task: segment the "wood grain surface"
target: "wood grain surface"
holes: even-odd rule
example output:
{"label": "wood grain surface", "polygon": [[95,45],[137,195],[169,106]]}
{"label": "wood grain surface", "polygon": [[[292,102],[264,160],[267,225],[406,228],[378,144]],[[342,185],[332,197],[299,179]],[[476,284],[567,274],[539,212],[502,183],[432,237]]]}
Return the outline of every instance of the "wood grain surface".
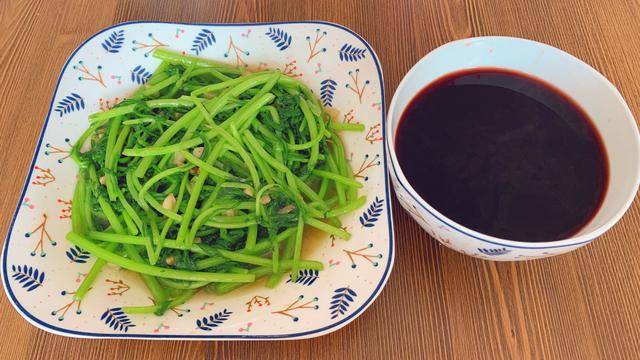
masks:
{"label": "wood grain surface", "polygon": [[[84,340],[61,337],[36,329],[19,316],[3,293],[0,297],[0,358],[129,358],[136,359],[249,358],[272,359],[295,358],[367,359],[376,358],[455,358],[459,359],[534,358],[561,359],[638,358],[640,351],[640,203],[637,199],[620,223],[596,242],[569,255],[523,263],[495,263],[473,259],[440,247],[394,202],[396,246],[397,252],[394,271],[377,301],[354,322],[337,332],[312,340],[275,342],[215,342]],[[60,70],[67,57],[80,42],[104,27],[129,20],[159,20],[183,22],[242,22],[316,19],[341,23],[362,35],[376,50],[382,63],[388,102],[403,74],[420,58],[440,44],[464,37],[484,35],[510,35],[542,41],[572,53],[598,69],[620,89],[636,117],[640,119],[640,76],[637,69],[640,64],[640,3],[636,0],[464,0],[326,1],[183,1],[173,0],[151,1],[107,0],[94,1],[0,0],[0,204],[0,234],[4,240]]]}

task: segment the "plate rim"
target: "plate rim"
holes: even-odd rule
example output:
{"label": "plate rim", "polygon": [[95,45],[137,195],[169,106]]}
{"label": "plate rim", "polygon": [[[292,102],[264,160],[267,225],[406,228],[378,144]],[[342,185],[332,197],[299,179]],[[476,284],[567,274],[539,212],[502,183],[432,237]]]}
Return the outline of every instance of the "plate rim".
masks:
{"label": "plate rim", "polygon": [[[81,42],[67,58],[60,71],[45,120],[42,126],[27,174],[4,241],[1,257],[2,284],[11,304],[23,318],[36,327],[53,334],[76,338],[135,339],[160,340],[291,340],[318,337],[339,330],[360,316],[377,298],[385,286],[392,270],[395,258],[395,245],[392,207],[390,203],[391,197],[391,191],[389,182],[386,140],[386,112],[384,80],[381,66],[377,55],[369,43],[359,34],[345,26],[332,22],[317,20],[271,22],[225,23],[180,22],[164,21],[135,20],[115,24],[104,28],[96,32]],[[382,144],[385,194],[389,237],[389,258],[382,277],[372,293],[360,307],[341,320],[316,329],[295,333],[272,335],[223,335],[219,334],[205,335],[178,335],[164,334],[160,335],[144,334],[97,333],[61,328],[46,322],[30,313],[18,300],[13,292],[9,280],[7,255],[9,243],[20,208],[20,204],[26,193],[36,160],[40,152],[45,132],[49,124],[55,100],[63,77],[73,56],[89,42],[96,37],[110,30],[136,24],[159,24],[226,27],[239,26],[284,25],[299,24],[317,24],[329,26],[348,32],[364,44],[371,54],[376,68],[380,84],[381,98],[381,112]]]}

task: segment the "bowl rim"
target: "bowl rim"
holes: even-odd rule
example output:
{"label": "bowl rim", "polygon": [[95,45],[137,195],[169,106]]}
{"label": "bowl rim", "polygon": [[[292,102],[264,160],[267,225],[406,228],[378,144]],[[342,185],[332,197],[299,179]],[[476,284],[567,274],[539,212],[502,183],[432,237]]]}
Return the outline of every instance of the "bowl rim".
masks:
{"label": "bowl rim", "polygon": [[[66,59],[57,78],[45,120],[40,131],[32,158],[19,197],[6,234],[1,255],[1,261],[2,281],[5,293],[13,306],[23,318],[36,327],[51,333],[64,336],[78,338],[91,338],[165,340],[291,340],[318,337],[338,330],[350,323],[358,317],[377,299],[387,282],[394,265],[395,255],[395,243],[389,179],[387,175],[389,170],[386,153],[386,114],[384,80],[382,70],[379,59],[373,48],[362,36],[345,26],[331,22],[319,20],[311,20],[267,22],[218,23],[192,22],[156,21],[150,20],[136,20],[118,23],[104,28],[94,33],[79,44]],[[36,161],[40,152],[45,132],[52,114],[54,102],[63,76],[66,72],[70,62],[74,55],[93,39],[106,32],[116,28],[137,24],[164,24],[173,25],[230,27],[278,25],[315,24],[329,26],[344,31],[352,35],[366,47],[372,57],[380,84],[382,137],[382,161],[384,177],[384,194],[388,228],[388,241],[389,251],[387,264],[381,278],[373,290],[360,306],[340,320],[316,329],[305,331],[273,335],[248,335],[158,334],[98,333],[62,328],[51,324],[30,313],[19,301],[13,292],[9,278],[7,254],[10,240],[20,208],[22,200],[25,196],[33,170]]]}
{"label": "bowl rim", "polygon": [[443,224],[467,236],[485,243],[506,247],[522,249],[548,249],[572,247],[589,243],[608,230],[620,220],[632,203],[640,185],[640,162],[637,167],[633,187],[634,191],[630,192],[622,205],[604,224],[593,230],[581,235],[556,241],[532,243],[523,242],[499,238],[470,229],[452,220],[438,211],[421,198],[406,178],[397,160],[394,143],[395,137],[392,125],[393,114],[397,106],[399,91],[410,82],[419,65],[428,61],[430,56],[436,52],[445,51],[452,46],[473,41],[485,41],[490,42],[513,41],[544,48],[557,56],[565,56],[576,62],[577,66],[582,66],[587,71],[591,72],[602,84],[607,89],[614,95],[625,113],[624,121],[631,121],[635,126],[634,138],[636,154],[640,154],[640,134],[634,117],[626,102],[616,87],[601,73],[585,62],[567,52],[550,45],[540,42],[523,38],[504,36],[483,36],[460,39],[446,43],[432,50],[419,60],[405,75],[397,87],[388,109],[386,129],[388,135],[385,139],[385,145],[390,158],[391,170],[397,181],[398,185],[404,189],[415,203]]}

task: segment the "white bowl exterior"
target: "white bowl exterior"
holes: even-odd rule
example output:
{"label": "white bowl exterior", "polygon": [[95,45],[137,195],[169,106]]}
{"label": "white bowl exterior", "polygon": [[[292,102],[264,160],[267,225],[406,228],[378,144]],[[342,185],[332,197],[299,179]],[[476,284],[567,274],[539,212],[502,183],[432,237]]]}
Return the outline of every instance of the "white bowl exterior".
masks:
{"label": "white bowl exterior", "polygon": [[[393,265],[394,245],[384,142],[385,122],[383,80],[379,62],[373,50],[359,35],[339,25],[322,22],[305,22],[250,24],[193,24],[133,22],[113,26],[98,33],[85,42],[70,56],[61,73],[33,163],[3,249],[2,266],[4,287],[8,297],[25,319],[45,330],[65,336],[161,339],[232,339],[266,340],[316,337],[338,329],[352,321],[373,302],[384,286]],[[129,94],[160,62],[146,54],[158,46],[235,65],[248,64],[250,70],[280,68],[286,75],[296,77],[322,98],[325,108],[335,112],[335,121],[361,122],[367,128],[364,133],[346,132],[341,136],[363,188],[360,193],[368,197],[366,206],[342,218],[343,225],[354,235],[349,242],[324,234],[314,236],[303,244],[303,257],[321,261],[326,268],[318,274],[309,274],[297,283],[287,282],[288,275],[274,290],[266,288],[263,282],[220,296],[200,293],[175,312],[168,311],[162,318],[151,314],[124,315],[131,323],[113,327],[108,318],[122,306],[151,305],[148,291],[137,274],[106,266],[81,304],[73,300],[73,293],[96,259],[74,248],[64,237],[71,228],[69,216],[77,166],[66,157],[69,147],[88,126],[87,115],[113,105],[114,98]],[[218,317],[215,323],[196,323],[211,316]]]}
{"label": "white bowl exterior", "polygon": [[[632,202],[640,180],[640,139],[634,118],[620,94],[610,82],[590,66],[565,52],[545,44],[522,39],[503,37],[482,37],[454,41],[435,49],[417,63],[404,78],[394,95],[389,111],[387,129],[387,143],[392,181],[401,204],[423,228],[442,244],[460,252],[481,258],[501,261],[522,260],[551,256],[571,251],[590,242],[617,222]],[[610,181],[603,205],[592,221],[573,238],[554,242],[542,243],[524,243],[495,238],[467,229],[445,217],[430,206],[413,190],[399,168],[394,150],[395,132],[404,109],[417,92],[436,79],[448,73],[475,67],[494,67],[516,70],[544,80],[567,94],[579,104],[590,116],[602,137],[608,153],[610,169]]]}

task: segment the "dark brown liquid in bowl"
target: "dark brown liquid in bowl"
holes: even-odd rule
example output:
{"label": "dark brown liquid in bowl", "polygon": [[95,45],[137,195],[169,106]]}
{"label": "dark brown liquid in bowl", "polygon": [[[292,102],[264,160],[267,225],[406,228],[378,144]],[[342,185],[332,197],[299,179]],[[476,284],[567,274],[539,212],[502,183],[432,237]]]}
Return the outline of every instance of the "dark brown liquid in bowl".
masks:
{"label": "dark brown liquid in bowl", "polygon": [[459,224],[482,233],[505,239],[526,242],[539,242],[559,240],[574,235],[594,217],[603,201],[609,178],[607,157],[600,135],[585,112],[565,94],[550,85],[521,73],[491,68],[479,68],[452,73],[435,81],[417,94],[404,111],[397,129],[395,147],[399,163],[409,182],[422,198],[441,213]]}

